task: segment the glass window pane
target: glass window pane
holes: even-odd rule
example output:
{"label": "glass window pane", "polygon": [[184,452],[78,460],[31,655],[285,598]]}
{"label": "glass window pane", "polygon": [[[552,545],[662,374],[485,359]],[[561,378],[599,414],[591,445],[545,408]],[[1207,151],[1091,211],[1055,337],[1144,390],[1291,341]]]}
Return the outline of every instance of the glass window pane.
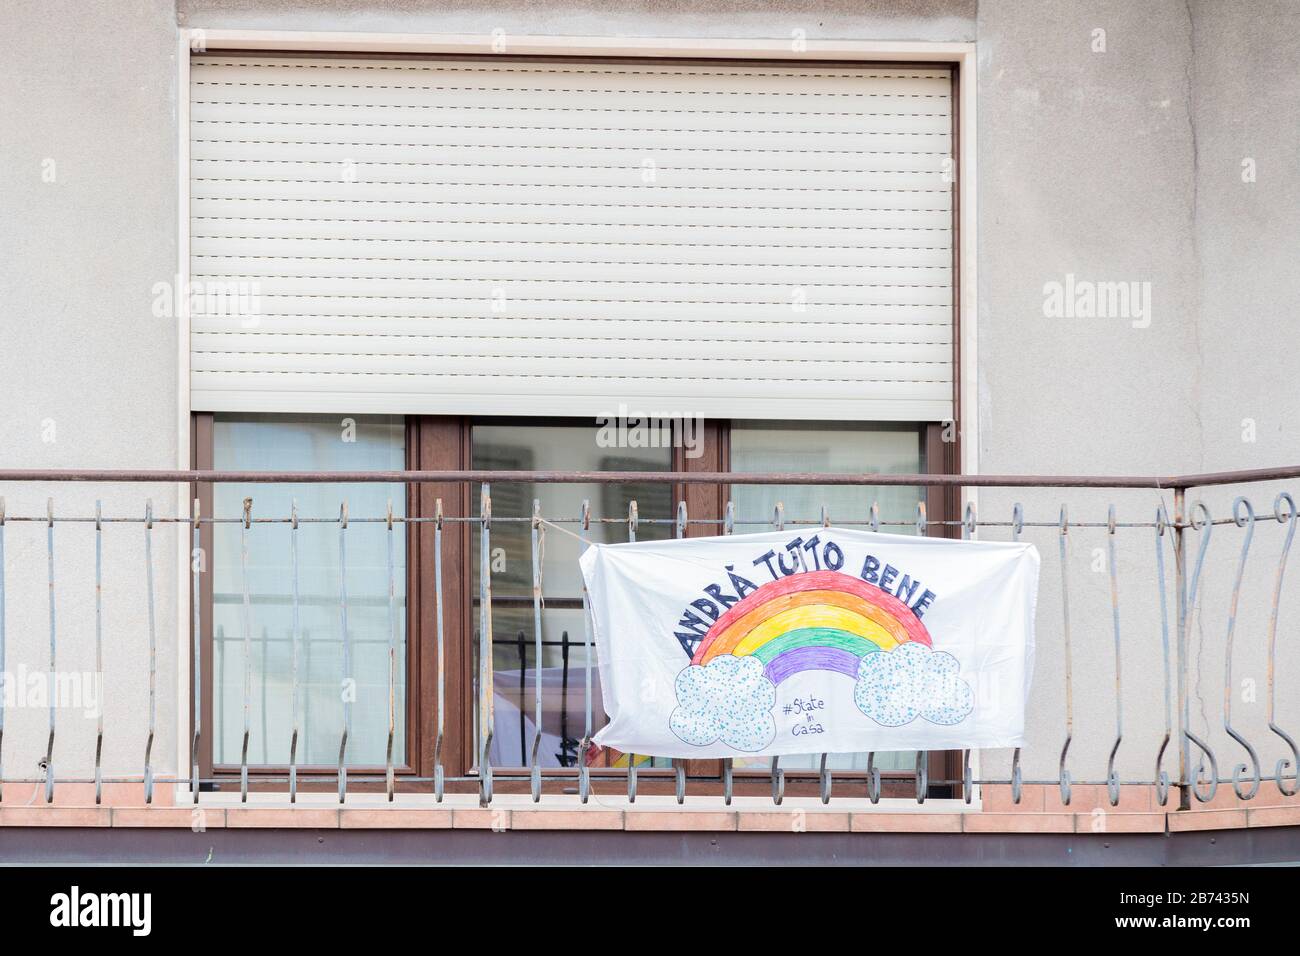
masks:
{"label": "glass window pane", "polygon": [[[214,761],[219,764],[240,763],[244,722],[243,582],[240,521],[244,497],[252,498],[252,518],[288,518],[295,499],[300,519],[298,540],[299,643],[298,644],[298,764],[335,766],[344,722],[344,697],[349,694],[353,705],[347,755],[349,765],[383,765],[386,759],[389,701],[389,535],[383,519],[391,501],[394,515],[405,515],[405,487],[400,484],[259,484],[214,486],[213,584],[214,694]],[[218,415],[214,421],[214,465],[219,470],[399,470],[405,467],[405,427],[401,417]],[[253,524],[248,533],[248,585],[251,637],[250,764],[287,765],[292,731],[292,608],[291,535],[288,523]],[[396,625],[394,759],[403,760],[406,669],[406,525],[395,523],[391,538]],[[350,517],[346,538],[347,627],[352,684],[344,682],[338,511],[346,498]]]}
{"label": "glass window pane", "polygon": [[[531,527],[529,519],[536,498],[544,518],[598,542],[628,541],[627,515],[631,501],[638,502],[638,541],[672,537],[674,506],[669,484],[582,485],[499,482],[491,486],[493,520],[490,547],[494,684],[494,728],[490,759],[494,766],[521,767],[530,765],[538,673],[532,599]],[[587,650],[581,610],[580,541],[549,527],[544,539],[543,572],[542,735],[538,762],[544,767],[576,766],[585,721],[585,668]],[[603,448],[596,425],[483,424],[473,426],[473,468],[502,470],[670,471],[672,452],[665,441],[660,448]],[[480,538],[477,527],[471,534],[475,633],[478,629]],[[592,657],[593,732],[607,721],[601,704],[598,673]],[[584,499],[591,502],[591,531],[583,533],[578,523]],[[601,754],[598,763],[627,761],[626,755]],[[480,487],[475,485],[472,498],[474,514],[479,515]]]}
{"label": "glass window pane", "polygon": [[[732,472],[925,473],[921,427],[911,424],[756,422],[733,422],[730,449]],[[914,534],[917,502],[925,497],[922,487],[876,487],[732,485],[737,533],[771,530],[776,503],[782,502],[787,526],[820,524],[822,505],[827,506],[832,523],[869,520],[872,501],[878,502],[882,532]],[[915,753],[910,752],[878,753],[875,764],[883,770],[915,768]],[[864,769],[866,754],[833,755],[827,763],[836,769]],[[819,756],[782,758],[783,768],[815,768]],[[768,766],[767,758],[737,758],[735,766]]]}

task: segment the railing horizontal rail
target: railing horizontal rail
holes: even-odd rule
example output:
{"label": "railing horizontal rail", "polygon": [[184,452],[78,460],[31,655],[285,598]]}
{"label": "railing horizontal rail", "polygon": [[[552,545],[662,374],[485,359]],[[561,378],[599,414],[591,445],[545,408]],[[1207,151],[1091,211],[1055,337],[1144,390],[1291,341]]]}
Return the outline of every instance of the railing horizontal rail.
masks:
{"label": "railing horizontal rail", "polygon": [[1009,487],[1118,488],[1162,490],[1300,478],[1300,465],[1271,468],[1172,476],[957,475],[880,473],[768,473],[704,472],[440,470],[335,471],[124,470],[102,469],[0,469],[0,482],[36,482],[40,481],[161,483],[178,482],[221,483],[506,483],[510,482],[627,484],[644,483],[760,485],[982,487]]}

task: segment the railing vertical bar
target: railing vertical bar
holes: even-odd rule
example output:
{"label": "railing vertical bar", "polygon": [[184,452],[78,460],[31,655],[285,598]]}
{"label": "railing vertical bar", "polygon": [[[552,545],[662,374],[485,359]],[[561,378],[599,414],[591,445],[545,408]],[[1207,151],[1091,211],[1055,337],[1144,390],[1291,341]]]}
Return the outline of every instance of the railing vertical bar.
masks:
{"label": "railing vertical bar", "polygon": [[[773,804],[778,807],[784,802],[785,776],[780,766],[780,756],[772,756],[770,766],[770,774]],[[774,506],[772,523],[776,531],[784,530],[785,519],[783,502],[779,501]]]}
{"label": "railing vertical bar", "polygon": [[[1011,781],[1011,792],[1013,805],[1017,805],[1021,802],[1023,787],[1023,779],[1021,765],[1021,748],[1017,747],[1013,750]],[[1012,510],[1011,533],[1013,542],[1019,542],[1024,527],[1024,516],[1023,507],[1020,502],[1016,502]]]}
{"label": "railing vertical bar", "polygon": [[[819,761],[819,793],[821,801],[824,805],[829,803],[832,796],[833,784],[833,774],[829,766],[827,752],[822,752]],[[828,506],[823,502],[820,507],[820,523],[822,528],[828,528],[832,525]],[[808,570],[803,557],[803,551],[799,551],[800,562],[805,571]],[[805,545],[812,544],[814,548],[818,539],[815,534]]]}
{"label": "railing vertical bar", "polygon": [[193,727],[190,752],[191,775],[190,786],[194,805],[199,802],[200,784],[199,751],[202,715],[201,652],[201,574],[205,564],[205,557],[201,548],[200,501],[196,496],[193,503],[191,566],[192,574],[192,666],[193,678],[192,691]]}
{"label": "railing vertical bar", "polygon": [[434,581],[437,671],[437,721],[434,751],[434,789],[436,802],[442,802],[444,794],[445,776],[442,758],[445,721],[445,661],[442,564],[443,509],[442,498],[437,498],[435,506],[434,558]]}
{"label": "railing vertical bar", "polygon": [[[534,639],[534,732],[529,760],[531,794],[534,802],[540,802],[542,778],[540,763],[540,748],[543,716],[542,673],[543,636],[542,627],[542,557],[544,544],[540,500],[534,499],[530,538],[531,550]],[[521,666],[521,677],[526,671],[526,666]]]}
{"label": "railing vertical bar", "polygon": [[342,647],[342,673],[340,689],[343,712],[343,719],[338,758],[338,795],[340,804],[345,803],[347,790],[347,776],[346,753],[352,725],[352,702],[354,694],[351,669],[351,644],[349,632],[346,574],[346,532],[348,528],[348,505],[345,498],[340,505],[339,534],[340,629]]}
{"label": "railing vertical bar", "polygon": [[484,482],[481,491],[480,520],[480,601],[479,672],[480,749],[479,758],[479,797],[481,806],[488,806],[492,798],[492,769],[490,761],[490,747],[494,731],[494,719],[492,642],[491,569],[490,553],[491,547],[490,527],[492,519],[490,485]]}
{"label": "railing vertical bar", "polygon": [[[722,776],[724,804],[730,806],[732,802],[734,790],[734,759],[730,757],[724,757],[722,763]],[[723,527],[723,534],[728,536],[734,533],[735,511],[733,501],[729,500],[725,504]]]}
{"label": "railing vertical bar", "polygon": [[[1294,739],[1275,723],[1275,657],[1277,626],[1282,588],[1287,559],[1296,530],[1297,522],[1296,503],[1288,492],[1280,492],[1274,500],[1274,515],[1279,524],[1287,524],[1287,530],[1277,567],[1267,638],[1268,723],[1269,729],[1286,743],[1292,753],[1290,758],[1279,758],[1275,767],[1275,780],[1279,790],[1284,796],[1293,796],[1300,787],[1300,752]],[[1296,785],[1290,787],[1284,782],[1285,772],[1288,768],[1298,773]],[[1283,511],[1284,502],[1290,511]]]}
{"label": "railing vertical bar", "polygon": [[1116,507],[1112,502],[1108,510],[1107,528],[1108,551],[1107,556],[1114,641],[1114,677],[1116,720],[1116,736],[1109,754],[1107,769],[1107,792],[1111,806],[1117,806],[1121,796],[1120,778],[1115,768],[1115,760],[1123,738],[1121,635],[1119,607],[1116,532],[1117,528]]}
{"label": "railing vertical bar", "polygon": [[[1232,776],[1233,789],[1238,798],[1244,801],[1253,799],[1261,785],[1261,764],[1256,750],[1232,724],[1232,670],[1236,620],[1245,568],[1254,533],[1255,519],[1254,509],[1247,498],[1238,495],[1233,504],[1234,523],[1245,531],[1231,595],[1225,647],[1223,724],[1225,732],[1247,752],[1251,764],[1242,763],[1235,765]],[[1241,784],[1243,776],[1249,770],[1251,774],[1251,786],[1243,791]]]}
{"label": "railing vertical bar", "polygon": [[49,696],[48,735],[45,763],[46,782],[45,793],[47,803],[53,803],[55,784],[55,773],[53,763],[53,752],[56,730],[56,699],[54,682],[56,669],[56,624],[55,601],[54,538],[54,522],[53,501],[50,497],[47,501],[47,558],[49,613],[49,672],[47,676]]}
{"label": "railing vertical bar", "polygon": [[[962,753],[962,794],[964,802],[968,805],[972,803],[974,791],[973,777],[970,760],[971,752],[969,748],[963,748]],[[962,524],[962,539],[967,540],[973,540],[976,535],[978,526],[975,506],[973,501],[967,501]]]}
{"label": "railing vertical bar", "polygon": [[[1189,695],[1185,693],[1183,703],[1184,722],[1182,731],[1189,754],[1188,767],[1191,792],[1199,802],[1207,803],[1215,797],[1218,785],[1218,772],[1217,761],[1208,743],[1191,731]],[[1187,647],[1189,643],[1191,622],[1194,617],[1201,573],[1212,535],[1214,525],[1209,509],[1199,501],[1192,507],[1188,525],[1202,533],[1197,552],[1197,558],[1188,582],[1184,602],[1183,621],[1184,625],[1183,646]],[[1198,759],[1195,779],[1190,778],[1190,744],[1195,744],[1203,755]],[[1210,763],[1208,789],[1202,792],[1200,784],[1204,776],[1204,763],[1207,757]],[[1183,658],[1180,662],[1185,679],[1188,660]]]}
{"label": "railing vertical bar", "polygon": [[152,803],[154,783],[151,759],[156,730],[156,638],[154,577],[152,556],[153,506],[152,499],[146,501],[145,540],[146,583],[149,651],[148,706],[148,725],[144,764],[144,796],[146,805]]}
{"label": "railing vertical bar", "polygon": [[[633,751],[627,754],[627,774],[626,778],[627,796],[629,803],[635,803],[638,789],[637,756]],[[686,521],[686,506],[684,501],[679,500],[675,511],[674,535],[677,539],[683,537]],[[629,540],[635,541],[635,528],[629,515]],[[678,760],[672,759],[672,763],[676,777],[678,770]],[[679,797],[685,795],[679,792]]]}
{"label": "railing vertical bar", "polygon": [[243,730],[241,750],[240,786],[241,802],[246,802],[248,794],[248,753],[251,725],[251,683],[252,679],[251,618],[251,606],[248,581],[248,538],[251,527],[251,514],[252,498],[244,498],[243,503],[243,520],[241,528],[241,561],[243,664]]}
{"label": "railing vertical bar", "polygon": [[1155,764],[1156,793],[1158,804],[1163,807],[1167,804],[1170,781],[1168,773],[1162,767],[1163,758],[1172,737],[1171,673],[1168,608],[1164,551],[1164,538],[1170,522],[1163,502],[1157,507],[1155,540],[1156,550],[1157,580],[1160,607],[1164,686],[1164,706],[1165,732],[1157,753]]}
{"label": "railing vertical bar", "polygon": [[1186,489],[1179,487],[1174,489],[1174,515],[1173,526],[1175,569],[1175,600],[1177,663],[1177,710],[1179,718],[1178,772],[1179,810],[1191,810],[1191,744],[1187,733],[1190,717],[1188,697],[1187,624],[1187,574],[1186,570],[1187,548],[1185,525],[1187,521]]}
{"label": "railing vertical bar", "polygon": [[[6,510],[4,498],[0,496],[0,780],[3,781],[3,740],[5,707],[4,702],[6,686],[8,681],[5,656],[6,631],[5,626],[6,611],[5,578],[5,560],[4,547]],[[0,781],[0,801],[2,800],[3,786]]]}
{"label": "railing vertical bar", "polygon": [[[929,756],[928,751],[918,751],[916,759],[916,774],[915,778],[916,790],[916,800],[917,804],[923,804],[928,794],[928,766]],[[915,527],[917,536],[926,536],[928,532],[928,521],[926,505],[924,500],[918,500],[916,511]]]}
{"label": "railing vertical bar", "polygon": [[[578,784],[580,803],[587,804],[590,793],[590,769],[587,764],[587,757],[593,729],[591,662],[594,641],[588,588],[584,578],[582,584],[582,606],[584,631],[584,735],[579,745],[578,762]],[[581,526],[584,534],[590,531],[590,501],[584,499],[581,510]],[[587,550],[584,544],[582,551]]]}
{"label": "railing vertical bar", "polygon": [[[687,788],[686,769],[687,765],[685,758],[671,758],[671,764],[674,772],[675,792],[676,802],[680,805],[684,803]],[[678,502],[674,532],[676,539],[686,538],[688,526],[688,512],[686,503],[684,499]],[[633,800],[635,796],[635,777],[636,769],[634,763],[629,764],[629,799]]]}
{"label": "railing vertical bar", "polygon": [[396,606],[396,587],[394,543],[395,534],[392,501],[390,497],[387,502],[386,553],[388,585],[388,651],[387,660],[388,726],[386,749],[386,766],[385,781],[387,800],[393,803],[395,796],[395,783],[394,752],[396,717],[396,649],[398,624]]}
{"label": "railing vertical bar", "polygon": [[102,612],[102,500],[97,500],[95,506],[95,653],[96,659],[95,678],[99,683],[101,692],[98,696],[98,701],[96,725],[95,776],[95,805],[102,804],[102,782],[103,708],[102,690],[105,685],[103,679]]}
{"label": "railing vertical bar", "polygon": [[297,750],[300,729],[298,696],[299,678],[299,651],[300,633],[299,554],[298,545],[299,525],[296,498],[291,500],[290,545],[292,604],[291,627],[291,735],[289,759],[289,798],[291,803],[296,803],[297,787]]}
{"label": "railing vertical bar", "polygon": [[1071,799],[1071,777],[1065,766],[1073,735],[1073,700],[1068,573],[1068,544],[1069,522],[1067,506],[1063,504],[1060,511],[1058,540],[1062,587],[1063,650],[1066,718],[1066,735],[1059,759],[1059,786],[1062,803],[1068,807]]}

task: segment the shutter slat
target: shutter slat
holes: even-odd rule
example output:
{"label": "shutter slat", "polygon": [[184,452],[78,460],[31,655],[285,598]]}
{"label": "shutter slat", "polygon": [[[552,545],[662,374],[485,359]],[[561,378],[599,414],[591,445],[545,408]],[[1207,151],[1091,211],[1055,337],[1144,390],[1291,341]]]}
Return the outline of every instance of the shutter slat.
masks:
{"label": "shutter slat", "polygon": [[[728,358],[749,362],[767,362],[760,344],[720,340],[660,339],[647,342],[654,359],[627,352],[626,342],[620,339],[568,338],[520,335],[491,337],[342,334],[288,334],[242,331],[194,334],[193,353],[237,357],[243,354],[269,356],[281,355],[330,356],[368,355],[395,362],[406,356],[460,358],[497,356],[532,359],[553,367],[555,359],[608,359],[612,361],[656,361],[661,359],[708,363],[711,372],[723,347]],[[928,371],[923,366],[941,366],[948,360],[948,343],[880,342],[806,341],[785,343],[782,359],[769,361],[816,362],[833,355],[836,363],[852,362],[857,368],[874,363],[889,366],[919,365],[921,369],[900,368],[899,376],[911,376]]]}
{"label": "shutter slat", "polygon": [[[305,323],[299,315],[258,314],[246,322],[235,316],[196,314],[191,320],[195,351],[213,348],[203,336],[246,335],[292,335],[307,339],[337,336],[368,336],[376,340],[371,350],[388,348],[379,341],[388,336],[413,340],[461,339],[526,343],[545,341],[621,343],[625,354],[627,341],[632,338],[648,347],[657,342],[744,342],[752,335],[754,322],[747,320],[696,322],[685,320],[530,318],[484,314],[464,317],[393,316],[311,315],[311,332],[301,331]],[[818,345],[877,345],[924,349],[951,346],[951,325],[945,321],[925,323],[872,324],[864,328],[855,324],[808,321],[797,323],[765,322],[760,341],[771,343]],[[266,349],[251,343],[223,348]]]}

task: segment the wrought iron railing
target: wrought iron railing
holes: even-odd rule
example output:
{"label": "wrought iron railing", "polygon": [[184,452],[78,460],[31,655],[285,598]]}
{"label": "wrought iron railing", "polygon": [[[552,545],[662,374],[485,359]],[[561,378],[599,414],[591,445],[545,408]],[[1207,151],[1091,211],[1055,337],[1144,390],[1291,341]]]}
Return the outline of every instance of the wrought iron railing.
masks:
{"label": "wrought iron railing", "polygon": [[[242,800],[250,794],[250,603],[247,585],[249,531],[257,524],[283,524],[290,528],[293,625],[290,723],[266,730],[291,741],[285,772],[256,775],[256,787],[273,786],[295,801],[301,784],[336,786],[340,803],[359,785],[377,785],[391,801],[399,788],[394,742],[398,722],[397,595],[393,531],[400,526],[432,526],[434,559],[431,569],[437,685],[432,704],[433,773],[401,775],[399,787],[442,798],[457,784],[476,789],[482,806],[493,802],[494,666],[492,631],[492,533],[505,522],[526,522],[531,537],[532,631],[507,640],[519,659],[520,746],[530,797],[541,801],[547,780],[566,780],[583,804],[591,798],[594,778],[622,777],[629,800],[637,798],[638,758],[630,754],[626,768],[595,770],[586,758],[594,731],[591,637],[562,636],[564,702],[573,681],[584,688],[576,760],[543,770],[539,754],[543,723],[542,647],[558,643],[544,636],[539,540],[548,526],[582,537],[594,522],[623,526],[632,540],[640,526],[659,521],[681,537],[693,528],[731,532],[832,523],[825,506],[815,515],[737,515],[729,504],[721,516],[691,516],[681,501],[673,518],[639,518],[634,501],[626,517],[595,516],[586,502],[578,515],[492,516],[493,483],[824,486],[949,488],[971,492],[961,514],[930,518],[923,500],[910,520],[882,520],[878,507],[833,518],[836,525],[1034,541],[1045,558],[1037,627],[1039,656],[1025,752],[1002,753],[962,753],[957,775],[934,780],[921,753],[911,774],[917,802],[942,783],[970,803],[981,787],[1002,786],[1018,804],[1026,786],[1051,787],[1066,806],[1079,785],[1102,787],[1111,806],[1119,805],[1127,788],[1151,788],[1160,806],[1208,803],[1224,785],[1242,800],[1255,800],[1266,786],[1285,798],[1296,794],[1300,751],[1285,726],[1300,718],[1300,694],[1279,695],[1280,671],[1300,672],[1300,642],[1285,639],[1297,626],[1282,627],[1286,563],[1297,525],[1295,498],[1282,484],[1300,477],[1300,467],[1181,476],[1061,476],[480,471],[298,472],[0,470],[0,488],[13,500],[49,494],[37,484],[58,483],[43,512],[7,513],[0,497],[0,671],[7,687],[0,713],[0,779],[35,784],[52,803],[59,783],[94,784],[97,803],[106,783],[143,783],[145,802],[153,801],[158,783],[187,787],[195,803],[212,784],[234,785],[232,777],[200,772],[204,644],[203,561],[190,562],[185,591],[170,596],[190,608],[165,623],[159,613],[157,538],[163,528],[174,528],[178,593],[184,551],[200,554],[202,529],[223,523],[240,526],[242,557],[243,731],[237,781]],[[345,700],[337,764],[327,772],[299,767],[298,530],[309,523],[333,525],[338,535],[343,679],[352,677],[345,570],[349,527],[378,523],[387,531],[387,749],[383,770],[350,764],[348,750],[354,703]],[[31,646],[38,605],[45,604],[48,638],[33,665],[47,667],[52,690],[68,625],[55,614],[61,590],[93,596],[93,604],[80,607],[75,632],[92,634],[96,673],[137,666],[145,673],[138,772],[105,772],[104,740],[117,734],[98,711],[93,742],[79,741],[71,772],[64,772],[56,695],[49,693],[38,774],[3,775],[4,760],[15,744],[4,714],[14,712],[13,643]],[[343,499],[336,515],[254,514],[249,502],[239,515],[166,514],[143,500],[133,514],[109,511],[67,483],[106,485],[122,501],[132,483],[155,483],[184,501],[193,488],[222,483],[377,483],[481,485],[479,514],[412,514],[352,515]],[[479,536],[473,762],[451,774],[444,765],[448,723],[445,663],[450,641],[443,618],[445,529],[467,525]],[[131,627],[145,629],[145,657],[136,664],[105,639],[105,537],[135,535],[143,555],[143,602]],[[160,773],[159,728],[159,650],[161,646],[188,647],[189,720],[186,770]],[[813,776],[821,800],[880,801],[883,779],[874,754],[855,770],[835,771],[822,753]],[[93,575],[73,582],[60,567],[66,550],[55,531],[70,524],[93,528]],[[1232,530],[1236,538],[1220,576],[1210,545],[1216,529]],[[5,553],[12,525],[44,526],[42,550],[27,540]],[[534,659],[533,737],[524,732],[528,645]],[[678,803],[689,792],[686,761],[675,760],[666,774]],[[737,772],[723,760],[717,781],[722,801],[731,803]],[[767,771],[774,803],[783,801],[786,771],[773,759]],[[1221,674],[1221,702],[1210,707],[1202,689],[1208,672]],[[1079,544],[1091,548],[1090,575],[1080,575]],[[581,668],[568,661],[575,646],[585,651]],[[1100,625],[1079,612],[1104,608]],[[1265,683],[1262,708],[1256,677],[1261,665]],[[83,639],[71,652],[83,657],[89,649]],[[1256,542],[1267,525],[1273,541]]]}

